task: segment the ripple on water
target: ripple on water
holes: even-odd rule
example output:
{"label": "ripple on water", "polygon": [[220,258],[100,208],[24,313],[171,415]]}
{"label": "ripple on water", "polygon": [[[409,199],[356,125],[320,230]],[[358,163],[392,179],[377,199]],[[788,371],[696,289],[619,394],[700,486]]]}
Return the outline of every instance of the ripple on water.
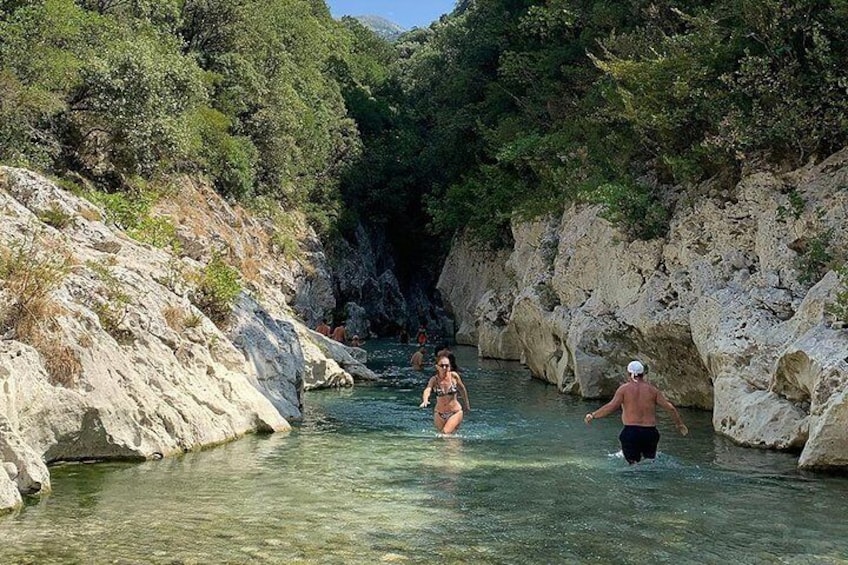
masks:
{"label": "ripple on water", "polygon": [[[254,436],[214,449],[142,465],[81,465],[53,468],[53,494],[0,521],[0,562],[5,563],[434,563],[843,563],[848,551],[842,525],[848,481],[797,473],[792,456],[739,448],[711,434],[710,414],[684,411],[692,433],[686,438],[664,433],[657,460],[629,467],[617,452],[618,425],[611,417],[585,427],[581,417],[592,404],[560,395],[555,388],[527,378],[526,370],[507,364],[475,363],[476,355],[458,352],[474,407],[455,436],[439,437],[432,425],[432,411],[417,408],[428,374],[404,367],[413,349],[369,342],[384,380],[348,389],[308,392],[305,421],[287,435]],[[674,430],[668,422],[660,422],[660,430]]]}

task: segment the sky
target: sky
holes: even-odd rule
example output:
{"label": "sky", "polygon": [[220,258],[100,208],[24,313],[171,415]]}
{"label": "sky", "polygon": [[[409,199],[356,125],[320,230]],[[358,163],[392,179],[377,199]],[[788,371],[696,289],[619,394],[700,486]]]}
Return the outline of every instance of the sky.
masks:
{"label": "sky", "polygon": [[442,15],[451,12],[456,4],[456,0],[326,0],[333,16],[337,18],[346,15],[356,16],[363,15],[376,15],[381,16],[407,29],[414,27],[426,27]]}

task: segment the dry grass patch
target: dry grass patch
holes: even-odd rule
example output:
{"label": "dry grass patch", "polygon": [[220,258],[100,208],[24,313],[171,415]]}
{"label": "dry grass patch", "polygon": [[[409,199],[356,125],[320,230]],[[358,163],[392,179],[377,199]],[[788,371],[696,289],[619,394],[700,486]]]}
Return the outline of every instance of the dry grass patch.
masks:
{"label": "dry grass patch", "polygon": [[168,326],[179,334],[185,329],[185,321],[186,315],[183,309],[178,306],[173,305],[169,305],[162,309],[162,314]]}
{"label": "dry grass patch", "polygon": [[49,319],[55,314],[54,303],[50,295],[62,282],[74,264],[72,257],[68,251],[52,242],[36,243],[34,239],[21,244],[0,248],[0,276],[9,295],[9,303],[3,312],[2,321],[5,330],[14,330],[16,338],[23,341],[36,330],[42,320]]}
{"label": "dry grass patch", "polygon": [[58,288],[75,263],[69,251],[55,241],[46,240],[37,242],[33,239],[21,244],[0,248],[0,278],[8,295],[9,302],[0,315],[0,321],[4,333],[11,332],[15,339],[30,345],[40,353],[52,383],[64,386],[73,386],[82,372],[82,366],[76,351],[62,341],[62,334],[56,318],[63,313],[51,296],[52,291]]}
{"label": "dry grass patch", "polygon": [[34,346],[43,357],[44,363],[52,384],[71,388],[76,385],[82,372],[82,364],[78,354],[73,348],[54,339],[49,339],[42,343]]}
{"label": "dry grass patch", "polygon": [[240,271],[244,280],[249,283],[258,284],[261,280],[261,263],[252,256],[244,257],[240,262]]}
{"label": "dry grass patch", "polygon": [[84,206],[78,210],[79,215],[89,222],[98,222],[104,220],[101,214],[96,208]]}

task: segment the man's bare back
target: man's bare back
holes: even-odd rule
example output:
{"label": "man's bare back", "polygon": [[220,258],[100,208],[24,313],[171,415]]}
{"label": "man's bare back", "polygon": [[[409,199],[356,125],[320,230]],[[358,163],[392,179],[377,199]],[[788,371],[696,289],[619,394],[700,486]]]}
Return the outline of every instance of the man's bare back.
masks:
{"label": "man's bare back", "polygon": [[656,426],[656,406],[659,405],[668,411],[681,433],[685,436],[688,431],[683,423],[677,410],[654,385],[646,382],[640,377],[633,378],[619,387],[611,401],[593,413],[587,414],[587,423],[593,419],[603,417],[615,411],[620,407],[622,411],[621,419],[624,425],[647,426]]}
{"label": "man's bare back", "polygon": [[656,426],[656,406],[658,402],[659,390],[649,383],[634,380],[622,385],[617,392],[615,396],[621,395],[622,414],[621,418],[624,425]]}
{"label": "man's bare back", "polygon": [[645,370],[641,362],[633,361],[628,366],[629,381],[618,388],[612,400],[597,410],[586,414],[584,419],[587,424],[598,418],[602,418],[621,408],[622,412],[621,419],[625,427],[619,438],[622,444],[622,450],[627,461],[631,464],[640,461],[643,456],[650,459],[655,457],[657,444],[660,436],[656,429],[656,406],[659,405],[669,412],[679,432],[684,436],[688,434],[688,429],[683,422],[677,410],[654,385],[644,382]]}

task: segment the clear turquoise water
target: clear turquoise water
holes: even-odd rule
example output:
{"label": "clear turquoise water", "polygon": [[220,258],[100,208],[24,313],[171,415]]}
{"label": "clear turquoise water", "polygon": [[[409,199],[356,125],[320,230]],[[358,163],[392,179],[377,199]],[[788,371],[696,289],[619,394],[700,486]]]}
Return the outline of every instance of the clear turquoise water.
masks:
{"label": "clear turquoise water", "polygon": [[308,393],[306,422],[289,435],[249,437],[228,445],[174,459],[140,464],[67,465],[53,469],[54,494],[0,519],[0,563],[543,563],[848,563],[848,541],[844,519],[848,489],[847,479],[798,473],[792,455],[739,448],[712,434],[709,414],[683,411],[692,434],[679,438],[668,421],[661,422],[661,454],[653,464],[629,467],[616,455],[619,424],[613,417],[585,427],[581,416],[599,404],[565,397],[529,376],[516,364],[477,361],[473,350],[460,350],[459,357],[473,406],[457,438],[440,438],[433,432],[430,411],[416,408],[427,375],[404,368],[412,348],[371,342],[372,366],[386,375],[386,381],[345,390]]}

